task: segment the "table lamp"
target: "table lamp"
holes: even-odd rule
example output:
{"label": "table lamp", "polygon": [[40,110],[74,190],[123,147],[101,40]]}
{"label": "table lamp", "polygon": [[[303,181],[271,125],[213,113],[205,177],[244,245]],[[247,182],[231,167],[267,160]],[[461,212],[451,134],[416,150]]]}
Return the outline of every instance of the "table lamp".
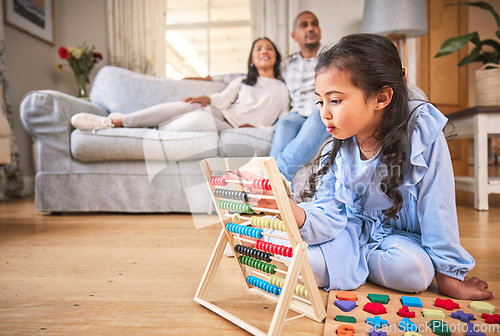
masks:
{"label": "table lamp", "polygon": [[426,6],[426,0],[365,0],[362,27],[362,32],[378,34],[386,36],[394,42],[403,55],[403,59],[407,60],[406,38],[421,36],[428,32]]}

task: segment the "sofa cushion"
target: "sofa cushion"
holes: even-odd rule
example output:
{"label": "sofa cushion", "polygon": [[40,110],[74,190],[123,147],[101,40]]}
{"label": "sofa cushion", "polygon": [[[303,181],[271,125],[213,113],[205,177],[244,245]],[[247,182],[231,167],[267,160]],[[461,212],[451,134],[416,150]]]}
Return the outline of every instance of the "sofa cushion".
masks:
{"label": "sofa cushion", "polygon": [[260,156],[258,157],[268,156],[270,151],[273,135],[274,127],[255,128],[237,128],[225,130],[220,133],[221,146],[218,154],[223,157],[247,157]]}
{"label": "sofa cushion", "polygon": [[113,66],[106,66],[99,71],[94,80],[90,94],[90,100],[111,112],[130,113],[148,107],[162,103],[180,100],[187,97],[206,95],[221,91],[226,87],[226,83],[215,81],[191,80],[173,80],[141,74],[125,69]]}
{"label": "sofa cushion", "polygon": [[185,160],[198,160],[218,156],[219,138],[217,132],[164,132],[147,128],[114,128],[100,130],[95,132],[89,131],[74,130],[71,134],[71,152],[73,157],[80,161],[120,161],[143,160],[166,160],[171,162]]}

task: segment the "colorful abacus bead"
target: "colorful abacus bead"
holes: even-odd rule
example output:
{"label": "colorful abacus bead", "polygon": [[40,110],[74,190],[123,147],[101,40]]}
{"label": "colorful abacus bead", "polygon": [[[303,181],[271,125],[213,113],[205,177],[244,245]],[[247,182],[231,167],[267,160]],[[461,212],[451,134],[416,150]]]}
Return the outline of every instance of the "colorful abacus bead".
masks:
{"label": "colorful abacus bead", "polygon": [[293,250],[291,247],[287,247],[282,245],[278,245],[267,242],[261,240],[257,240],[259,241],[256,241],[256,248],[261,250],[275,254],[281,255],[287,257],[292,257],[293,255]]}
{"label": "colorful abacus bead", "polygon": [[275,229],[273,230],[286,231],[284,222],[278,219],[267,218],[263,217],[256,216],[252,216],[250,220],[250,224],[254,226]]}
{"label": "colorful abacus bead", "polygon": [[220,200],[217,204],[219,208],[235,212],[251,214],[255,213],[252,209],[250,204],[244,203],[235,202],[223,200]]}
{"label": "colorful abacus bead", "polygon": [[248,194],[245,192],[237,190],[225,189],[218,188],[213,191],[214,195],[219,198],[221,198],[235,200],[241,201],[248,202]]}
{"label": "colorful abacus bead", "polygon": [[282,289],[277,286],[271,284],[261,279],[254,276],[250,276],[248,277],[247,278],[247,283],[251,285],[255,286],[270,293],[277,295],[280,295]]}
{"label": "colorful abacus bead", "polygon": [[213,176],[209,178],[209,184],[212,185],[226,186],[229,184],[227,183],[223,176]]}
{"label": "colorful abacus bead", "polygon": [[268,179],[257,179],[253,180],[252,186],[254,189],[267,190],[272,190],[271,185]]}
{"label": "colorful abacus bead", "polygon": [[263,237],[263,230],[256,228],[251,227],[237,224],[233,223],[229,223],[226,225],[226,229],[231,232],[248,236],[259,239]]}
{"label": "colorful abacus bead", "polygon": [[272,254],[268,252],[266,252],[259,250],[246,246],[239,244],[234,246],[234,248],[237,253],[254,258],[260,260],[262,260],[267,262],[271,262],[271,258]]}
{"label": "colorful abacus bead", "polygon": [[247,256],[241,255],[238,259],[238,261],[242,264],[246,265],[270,274],[275,274],[277,266],[272,264],[267,263]]}
{"label": "colorful abacus bead", "polygon": [[[273,275],[269,277],[269,283],[270,283],[279,287],[282,288],[284,284],[285,280],[285,279],[282,278],[275,275]],[[304,297],[308,298],[308,295],[307,290],[305,286],[301,284],[297,284],[295,288],[295,293]]]}

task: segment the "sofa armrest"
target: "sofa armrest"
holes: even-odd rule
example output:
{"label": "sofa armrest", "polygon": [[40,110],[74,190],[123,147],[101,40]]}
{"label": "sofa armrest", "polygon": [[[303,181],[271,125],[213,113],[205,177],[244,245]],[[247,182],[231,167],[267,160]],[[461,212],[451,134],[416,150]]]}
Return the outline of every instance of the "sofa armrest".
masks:
{"label": "sofa armrest", "polygon": [[108,115],[108,111],[102,107],[85,100],[60,92],[51,90],[30,91],[23,99],[20,106],[20,117],[23,124],[26,129],[37,142],[38,160],[38,167],[39,171],[55,170],[63,168],[61,158],[70,158],[70,135],[73,130],[70,120],[75,113],[86,112],[106,116]]}

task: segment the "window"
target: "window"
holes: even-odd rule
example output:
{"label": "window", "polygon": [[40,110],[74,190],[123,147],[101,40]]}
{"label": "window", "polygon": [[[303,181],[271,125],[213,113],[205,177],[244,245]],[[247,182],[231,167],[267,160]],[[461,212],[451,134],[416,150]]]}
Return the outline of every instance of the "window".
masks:
{"label": "window", "polygon": [[167,0],[166,67],[166,77],[176,79],[187,77],[192,77],[233,73],[246,73],[246,66],[251,44],[251,37],[249,0]]}

